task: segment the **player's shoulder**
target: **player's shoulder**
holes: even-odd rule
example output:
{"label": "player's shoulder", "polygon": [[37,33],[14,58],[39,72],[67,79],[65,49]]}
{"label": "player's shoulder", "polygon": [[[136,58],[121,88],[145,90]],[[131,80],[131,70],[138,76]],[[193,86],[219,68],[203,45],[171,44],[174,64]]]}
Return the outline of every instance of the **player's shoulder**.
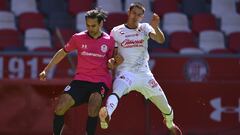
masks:
{"label": "player's shoulder", "polygon": [[120,24],[122,25],[115,26],[112,30],[113,32],[121,30],[125,28],[124,24]]}
{"label": "player's shoulder", "polygon": [[142,27],[149,27],[151,25],[148,23],[139,23],[139,26]]}
{"label": "player's shoulder", "polygon": [[80,38],[81,37],[86,37],[87,35],[87,31],[84,31],[76,33],[72,36]]}
{"label": "player's shoulder", "polygon": [[104,32],[102,34],[102,38],[108,40],[112,40],[112,38],[108,33]]}

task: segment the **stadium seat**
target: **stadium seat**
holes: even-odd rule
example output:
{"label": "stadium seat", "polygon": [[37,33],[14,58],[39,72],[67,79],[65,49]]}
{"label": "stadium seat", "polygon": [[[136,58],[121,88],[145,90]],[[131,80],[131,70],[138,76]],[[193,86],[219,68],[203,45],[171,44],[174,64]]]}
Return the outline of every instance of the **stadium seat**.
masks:
{"label": "stadium seat", "polygon": [[61,28],[75,28],[75,21],[74,17],[73,17],[69,14],[66,12],[51,12],[49,15],[48,21],[48,25],[50,29],[55,30],[56,27]]}
{"label": "stadium seat", "polygon": [[5,30],[0,30],[0,50],[11,49],[15,49],[23,47],[22,44],[23,46],[22,42],[21,33],[19,31],[12,29],[3,29]]}
{"label": "stadium seat", "polygon": [[207,4],[205,0],[182,0],[182,4],[183,12],[189,16],[191,17],[192,16],[196,14],[202,13],[206,13],[207,11]]}
{"label": "stadium seat", "polygon": [[17,16],[18,16],[23,13],[28,12],[32,12],[36,13],[38,12],[36,0],[11,0],[11,11]]}
{"label": "stadium seat", "polygon": [[38,13],[24,13],[20,15],[19,18],[19,30],[23,32],[27,29],[32,28],[45,28],[45,24],[44,17],[42,14]]}
{"label": "stadium seat", "polygon": [[76,30],[78,31],[82,31],[86,29],[85,14],[87,12],[79,12],[76,16]]}
{"label": "stadium seat", "polygon": [[95,0],[69,0],[68,3],[68,7],[69,11],[72,15],[76,15],[80,12],[84,12],[89,10],[92,9],[95,2]]}
{"label": "stadium seat", "polygon": [[187,54],[192,55],[196,55],[194,54],[199,55],[204,54],[204,51],[198,48],[183,48],[179,50],[179,54],[185,54],[189,55]]}
{"label": "stadium seat", "polygon": [[168,13],[164,14],[163,19],[163,30],[169,35],[174,32],[189,32],[191,31],[189,27],[189,23],[188,19],[186,15],[182,13],[174,12],[176,13]]}
{"label": "stadium seat", "polygon": [[230,15],[224,16],[221,18],[221,29],[224,33],[225,32],[226,35],[230,35],[228,34],[235,32],[240,32],[240,15],[234,14],[230,14],[232,15],[228,14]]}
{"label": "stadium seat", "polygon": [[8,11],[9,9],[8,4],[8,0],[0,0],[0,11]]}
{"label": "stadium seat", "polygon": [[17,29],[15,19],[15,17],[13,13],[8,11],[0,11],[0,29],[11,29],[15,30]]}
{"label": "stadium seat", "polygon": [[119,12],[123,12],[122,5],[122,1],[120,0],[97,0],[96,5],[98,7],[100,7],[107,11],[108,13]]}
{"label": "stadium seat", "polygon": [[226,49],[215,49],[210,51],[207,53],[214,54],[232,54],[232,52],[230,50]]}
{"label": "stadium seat", "polygon": [[177,12],[179,11],[178,6],[178,2],[175,0],[154,0],[153,3],[153,12],[157,13],[159,16],[162,16],[166,13],[173,12]]}
{"label": "stadium seat", "polygon": [[237,13],[236,10],[237,12],[236,7],[236,0],[211,0],[211,13],[215,15],[216,17],[221,18],[222,16],[226,16],[230,14],[235,14]]}
{"label": "stadium seat", "polygon": [[205,30],[215,30],[219,29],[217,27],[217,22],[215,16],[209,13],[199,13],[201,14],[196,14],[192,16],[192,30],[196,35],[200,34],[198,33]]}
{"label": "stadium seat", "polygon": [[151,53],[164,54],[176,54],[177,52],[169,48],[155,48],[153,49],[152,49]]}
{"label": "stadium seat", "polygon": [[170,35],[169,47],[178,52],[182,49],[185,48],[194,48],[199,49],[197,45],[196,38],[194,34],[190,32],[175,32]]}
{"label": "stadium seat", "polygon": [[25,32],[24,45],[29,51],[33,51],[38,48],[52,48],[51,42],[51,38],[50,33],[47,29],[37,28],[33,28],[31,29],[27,29]]}
{"label": "stadium seat", "polygon": [[225,41],[223,33],[219,31],[209,30],[208,31],[204,31],[200,32],[199,37],[199,48],[203,50],[204,52],[208,53],[213,50],[226,49],[225,45]]}
{"label": "stadium seat", "polygon": [[111,13],[109,14],[107,19],[104,25],[104,27],[108,33],[109,32],[112,30],[113,26],[114,27],[121,24],[125,23],[127,20],[127,15],[126,13],[122,13],[118,12],[119,13]]}
{"label": "stadium seat", "polygon": [[240,1],[238,1],[236,7],[237,5],[237,11],[239,15],[240,13]]}
{"label": "stadium seat", "polygon": [[144,18],[143,18],[142,22],[145,22],[150,23],[151,20],[153,15],[153,12],[151,11],[146,10],[144,14]]}
{"label": "stadium seat", "polygon": [[49,16],[50,13],[55,12],[66,12],[67,14],[68,10],[68,7],[66,5],[66,0],[38,0],[39,9],[41,12],[42,13],[48,16]]}
{"label": "stadium seat", "polygon": [[[59,31],[61,35],[61,37],[58,36],[56,32],[57,31],[54,31],[53,38],[54,49],[57,50],[58,50],[63,47],[63,46],[64,45],[68,42],[74,33],[76,33],[75,30],[66,28],[62,28],[64,29],[59,29]],[[62,46],[61,41],[61,39],[59,38],[62,38],[64,43],[64,44]]]}
{"label": "stadium seat", "polygon": [[230,33],[232,34],[228,35],[228,41],[229,49],[235,53],[240,53],[240,32],[236,32],[234,33]]}

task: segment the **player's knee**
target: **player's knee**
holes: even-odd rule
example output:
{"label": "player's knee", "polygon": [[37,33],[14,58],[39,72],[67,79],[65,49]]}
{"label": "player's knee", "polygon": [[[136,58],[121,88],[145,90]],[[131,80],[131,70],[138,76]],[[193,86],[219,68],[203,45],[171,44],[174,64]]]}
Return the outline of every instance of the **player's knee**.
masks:
{"label": "player's knee", "polygon": [[67,110],[66,108],[59,106],[58,105],[55,109],[55,114],[58,115],[64,115]]}
{"label": "player's knee", "polygon": [[125,94],[129,87],[129,84],[125,81],[121,79],[116,79],[113,85],[113,92],[116,93],[119,98],[120,98]]}
{"label": "player's knee", "polygon": [[74,102],[72,98],[63,98],[61,99],[60,99],[55,109],[55,114],[60,115],[64,115],[65,114],[67,110],[69,110],[70,107],[74,105]]}

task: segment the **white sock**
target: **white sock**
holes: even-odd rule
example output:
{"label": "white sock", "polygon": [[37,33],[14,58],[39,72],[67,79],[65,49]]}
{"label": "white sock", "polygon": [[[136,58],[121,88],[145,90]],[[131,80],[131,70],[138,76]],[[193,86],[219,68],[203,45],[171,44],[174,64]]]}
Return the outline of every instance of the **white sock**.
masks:
{"label": "white sock", "polygon": [[117,99],[116,95],[110,95],[107,100],[107,104],[106,105],[109,117],[110,119],[112,114],[114,112],[117,107],[118,103],[118,97]]}

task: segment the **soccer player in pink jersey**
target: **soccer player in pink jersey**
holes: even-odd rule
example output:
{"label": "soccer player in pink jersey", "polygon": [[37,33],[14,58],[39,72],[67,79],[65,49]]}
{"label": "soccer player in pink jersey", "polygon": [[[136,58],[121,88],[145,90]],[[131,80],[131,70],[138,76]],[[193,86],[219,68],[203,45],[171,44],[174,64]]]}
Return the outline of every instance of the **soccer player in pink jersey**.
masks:
{"label": "soccer player in pink jersey", "polygon": [[108,128],[108,123],[111,118],[111,116],[118,104],[119,99],[124,95],[134,90],[142,94],[145,98],[150,100],[161,112],[164,118],[164,122],[169,130],[171,135],[181,135],[182,133],[180,129],[174,124],[173,119],[173,109],[169,104],[165,95],[162,89],[158,83],[155,79],[149,68],[148,64],[149,56],[147,48],[148,48],[148,39],[151,38],[159,43],[163,43],[165,39],[163,32],[159,28],[160,19],[158,15],[154,13],[150,24],[146,23],[139,23],[143,19],[145,8],[141,3],[132,3],[128,11],[128,19],[126,23],[115,27],[112,29],[111,34],[113,37],[118,48],[118,53],[123,57],[123,61],[116,69],[116,74],[115,79],[113,85],[113,93],[108,97],[106,105],[100,109],[99,115],[101,128],[105,129]]}
{"label": "soccer player in pink jersey", "polygon": [[105,11],[99,9],[95,9],[87,12],[85,16],[86,22],[87,30],[79,33],[74,34],[66,45],[55,54],[52,59],[49,63],[39,75],[40,80],[45,80],[48,72],[50,68],[59,63],[68,53],[72,51],[77,50],[78,54],[78,62],[74,80],[72,80],[70,84],[65,87],[64,92],[60,97],[56,106],[54,114],[53,127],[53,131],[54,135],[60,135],[62,131],[64,123],[64,115],[71,107],[80,105],[84,103],[88,103],[88,116],[86,130],[87,135],[93,135],[95,134],[98,117],[98,113],[102,103],[102,99],[105,97],[106,93],[111,87],[112,80],[112,76],[108,68],[108,61],[113,57],[114,49],[114,42],[113,38],[101,30],[104,21],[107,17]]}

